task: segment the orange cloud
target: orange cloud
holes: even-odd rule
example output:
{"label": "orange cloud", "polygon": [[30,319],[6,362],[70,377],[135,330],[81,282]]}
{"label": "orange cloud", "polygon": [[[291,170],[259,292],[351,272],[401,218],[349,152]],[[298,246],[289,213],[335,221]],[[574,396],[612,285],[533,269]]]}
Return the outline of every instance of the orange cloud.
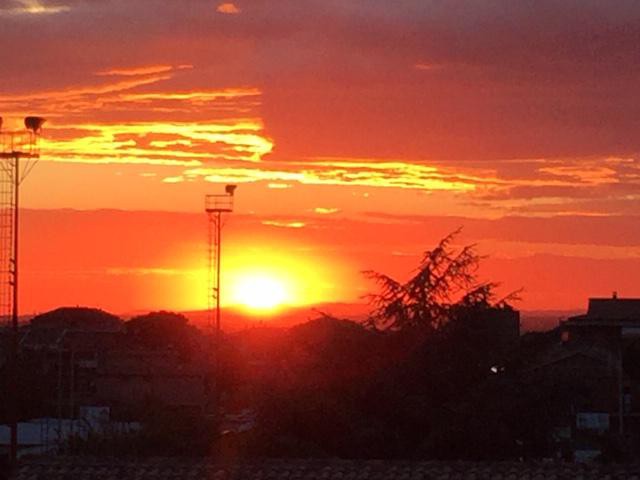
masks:
{"label": "orange cloud", "polygon": [[222,3],[216,8],[217,12],[224,14],[237,14],[241,13],[241,11],[235,4],[231,3]]}
{"label": "orange cloud", "polygon": [[443,66],[439,64],[423,63],[418,63],[414,65],[414,69],[425,71],[431,71],[435,70],[443,68],[441,67]]}
{"label": "orange cloud", "polygon": [[273,220],[266,220],[262,221],[262,225],[269,226],[279,227],[284,228],[292,228],[297,229],[306,227],[306,223],[299,221],[289,221],[289,222]]}
{"label": "orange cloud", "polygon": [[94,124],[83,124],[75,125],[76,135],[71,138],[57,137],[56,131],[65,129],[57,126],[49,130],[50,137],[43,139],[41,146],[44,158],[59,161],[105,163],[147,163],[196,165],[213,159],[224,160],[239,160],[257,162],[273,148],[272,142],[260,134],[261,126],[258,122],[247,120],[231,123],[205,123],[163,122]]}
{"label": "orange cloud", "polygon": [[0,16],[5,15],[49,15],[69,11],[71,7],[63,5],[58,5],[52,6],[43,4],[37,0],[15,0],[20,5],[12,8],[0,7]]}
{"label": "orange cloud", "polygon": [[[154,65],[154,66],[123,68],[116,68],[96,73],[100,76],[133,76],[148,75],[169,72],[175,70],[176,67],[168,65]],[[179,69],[189,69],[193,67],[190,65],[182,65],[176,68]]]}
{"label": "orange cloud", "polygon": [[472,192],[477,188],[475,179],[470,176],[465,177],[455,172],[431,166],[400,161],[377,161],[373,159],[350,160],[336,159],[322,159],[272,164],[268,162],[262,162],[259,168],[236,167],[200,168],[187,170],[184,174],[195,177],[202,177],[207,181],[214,183],[247,183],[260,181],[281,182],[295,182],[307,185],[328,185],[361,186],[425,190],[430,191],[449,191]]}
{"label": "orange cloud", "polygon": [[315,213],[323,215],[328,215],[337,213],[341,210],[337,208],[335,208],[316,207],[314,210]]}
{"label": "orange cloud", "polygon": [[[0,111],[15,117],[22,117],[27,112],[36,112],[51,119],[41,145],[43,159],[64,162],[175,165],[194,167],[213,161],[241,161],[258,162],[273,150],[273,143],[263,132],[262,120],[253,111],[259,103],[261,92],[258,88],[226,88],[205,90],[179,91],[158,88],[159,84],[174,77],[177,71],[188,67],[159,65],[106,70],[97,75],[129,77],[122,80],[66,89],[0,96]],[[148,121],[133,120],[147,117]],[[147,90],[153,85],[154,91]]]}
{"label": "orange cloud", "polygon": [[155,75],[152,76],[87,87],[73,87],[63,90],[46,91],[20,95],[0,96],[0,103],[3,107],[5,112],[12,114],[23,111],[27,108],[49,112],[49,116],[54,116],[58,117],[64,115],[64,111],[54,110],[59,106],[78,106],[85,110],[89,108],[96,109],[96,101],[90,96],[102,96],[157,83],[172,78],[170,75]]}

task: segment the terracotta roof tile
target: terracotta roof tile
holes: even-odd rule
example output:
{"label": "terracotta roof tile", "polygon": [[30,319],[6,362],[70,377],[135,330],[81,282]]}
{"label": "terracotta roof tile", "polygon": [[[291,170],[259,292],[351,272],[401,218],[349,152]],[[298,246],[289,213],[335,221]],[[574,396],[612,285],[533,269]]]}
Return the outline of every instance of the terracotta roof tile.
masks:
{"label": "terracotta roof tile", "polygon": [[15,473],[13,480],[181,480],[185,479],[196,480],[363,480],[540,480],[554,479],[559,480],[570,479],[599,480],[640,480],[640,465],[611,466],[543,463],[521,463],[409,462],[306,460],[249,462],[232,465],[217,464],[204,461],[190,461],[174,459],[143,460],[136,462],[120,460],[62,458],[49,461],[31,461],[23,463]]}

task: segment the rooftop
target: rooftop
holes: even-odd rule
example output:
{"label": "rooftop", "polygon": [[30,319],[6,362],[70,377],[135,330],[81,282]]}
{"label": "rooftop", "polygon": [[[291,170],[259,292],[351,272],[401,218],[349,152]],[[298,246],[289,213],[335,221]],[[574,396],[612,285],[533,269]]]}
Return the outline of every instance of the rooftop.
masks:
{"label": "rooftop", "polygon": [[571,325],[613,327],[632,328],[637,329],[640,325],[640,299],[630,298],[618,298],[615,295],[611,298],[590,298],[587,313],[571,317],[563,323]]}
{"label": "rooftop", "polygon": [[318,479],[328,480],[337,479],[379,480],[406,479],[439,479],[443,480],[469,478],[479,480],[490,479],[531,480],[553,478],[557,480],[580,478],[584,480],[610,478],[620,480],[640,478],[640,465],[590,465],[555,463],[524,463],[502,462],[483,463],[451,462],[346,461],[342,460],[290,460],[243,463],[225,466],[202,460],[159,459],[151,461],[130,462],[104,459],[92,461],[71,459],[62,459],[49,462],[31,462],[22,464],[14,476],[14,480],[65,480],[71,478],[81,480],[155,480],[168,479],[215,480]]}
{"label": "rooftop", "polygon": [[587,317],[596,319],[619,320],[636,320],[640,319],[640,299],[633,299],[612,297],[614,298],[593,298],[589,299],[589,305],[587,313]]}

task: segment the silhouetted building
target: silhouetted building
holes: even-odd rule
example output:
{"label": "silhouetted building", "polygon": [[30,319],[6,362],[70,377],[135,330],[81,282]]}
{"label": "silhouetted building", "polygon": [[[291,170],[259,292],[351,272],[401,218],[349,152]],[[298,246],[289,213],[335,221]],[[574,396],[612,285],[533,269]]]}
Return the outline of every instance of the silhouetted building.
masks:
{"label": "silhouetted building", "polygon": [[[572,317],[562,323],[563,339],[569,345],[580,343],[590,346],[596,346],[609,354],[609,364],[617,383],[616,399],[617,409],[611,414],[618,418],[622,416],[623,423],[629,423],[628,428],[638,431],[640,414],[640,387],[637,369],[640,333],[640,299],[632,299],[618,298],[615,293],[611,298],[593,298],[589,300],[589,306],[586,314]],[[620,427],[617,420],[618,430],[626,430]],[[628,418],[630,422],[624,422]]]}
{"label": "silhouetted building", "polygon": [[29,370],[39,382],[44,396],[45,409],[40,414],[60,418],[77,418],[81,409],[89,407],[109,407],[112,416],[136,419],[149,405],[198,412],[202,411],[207,391],[206,370],[201,359],[187,361],[171,348],[151,348],[132,345],[123,332],[107,332],[46,328],[32,328],[25,333],[20,342],[22,355],[29,366]]}
{"label": "silhouetted building", "polygon": [[600,342],[612,341],[616,342],[622,338],[631,338],[640,336],[640,299],[627,299],[619,298],[615,295],[610,298],[595,298],[589,299],[587,314],[571,317],[561,325],[566,339],[584,338]]}
{"label": "silhouetted building", "polygon": [[117,416],[137,418],[150,408],[164,408],[187,413],[200,414],[204,412],[208,397],[207,382],[207,370],[204,363],[195,361],[186,362],[179,358],[178,353],[170,349],[160,349],[125,348],[108,352],[99,366],[96,382],[96,401],[102,405],[109,405]]}
{"label": "silhouetted building", "polygon": [[559,439],[569,442],[576,457],[598,456],[607,436],[640,432],[640,391],[637,373],[633,372],[638,360],[637,340],[640,333],[640,299],[620,299],[615,295],[610,298],[591,298],[585,314],[571,317],[560,323],[557,333],[536,356],[527,359],[530,364],[526,374],[537,381],[552,379],[559,387],[569,389],[571,408],[564,425],[558,425]]}
{"label": "silhouetted building", "polygon": [[46,393],[46,411],[41,413],[55,416],[73,418],[80,407],[95,405],[96,381],[97,369],[106,352],[118,346],[122,340],[122,334],[111,332],[96,332],[51,328],[31,328],[20,341],[22,356],[35,378],[40,378]]}

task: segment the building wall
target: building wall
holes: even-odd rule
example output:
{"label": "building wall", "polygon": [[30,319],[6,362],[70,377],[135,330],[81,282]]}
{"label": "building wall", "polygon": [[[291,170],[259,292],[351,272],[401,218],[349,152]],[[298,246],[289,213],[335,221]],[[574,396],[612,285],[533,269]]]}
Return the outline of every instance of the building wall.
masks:
{"label": "building wall", "polygon": [[155,375],[140,375],[112,374],[99,376],[96,382],[97,391],[96,395],[98,402],[116,406],[143,406],[152,403],[156,403],[169,407],[194,407],[199,408],[204,407],[206,394],[205,387],[205,380],[203,376],[175,375],[159,373]]}

